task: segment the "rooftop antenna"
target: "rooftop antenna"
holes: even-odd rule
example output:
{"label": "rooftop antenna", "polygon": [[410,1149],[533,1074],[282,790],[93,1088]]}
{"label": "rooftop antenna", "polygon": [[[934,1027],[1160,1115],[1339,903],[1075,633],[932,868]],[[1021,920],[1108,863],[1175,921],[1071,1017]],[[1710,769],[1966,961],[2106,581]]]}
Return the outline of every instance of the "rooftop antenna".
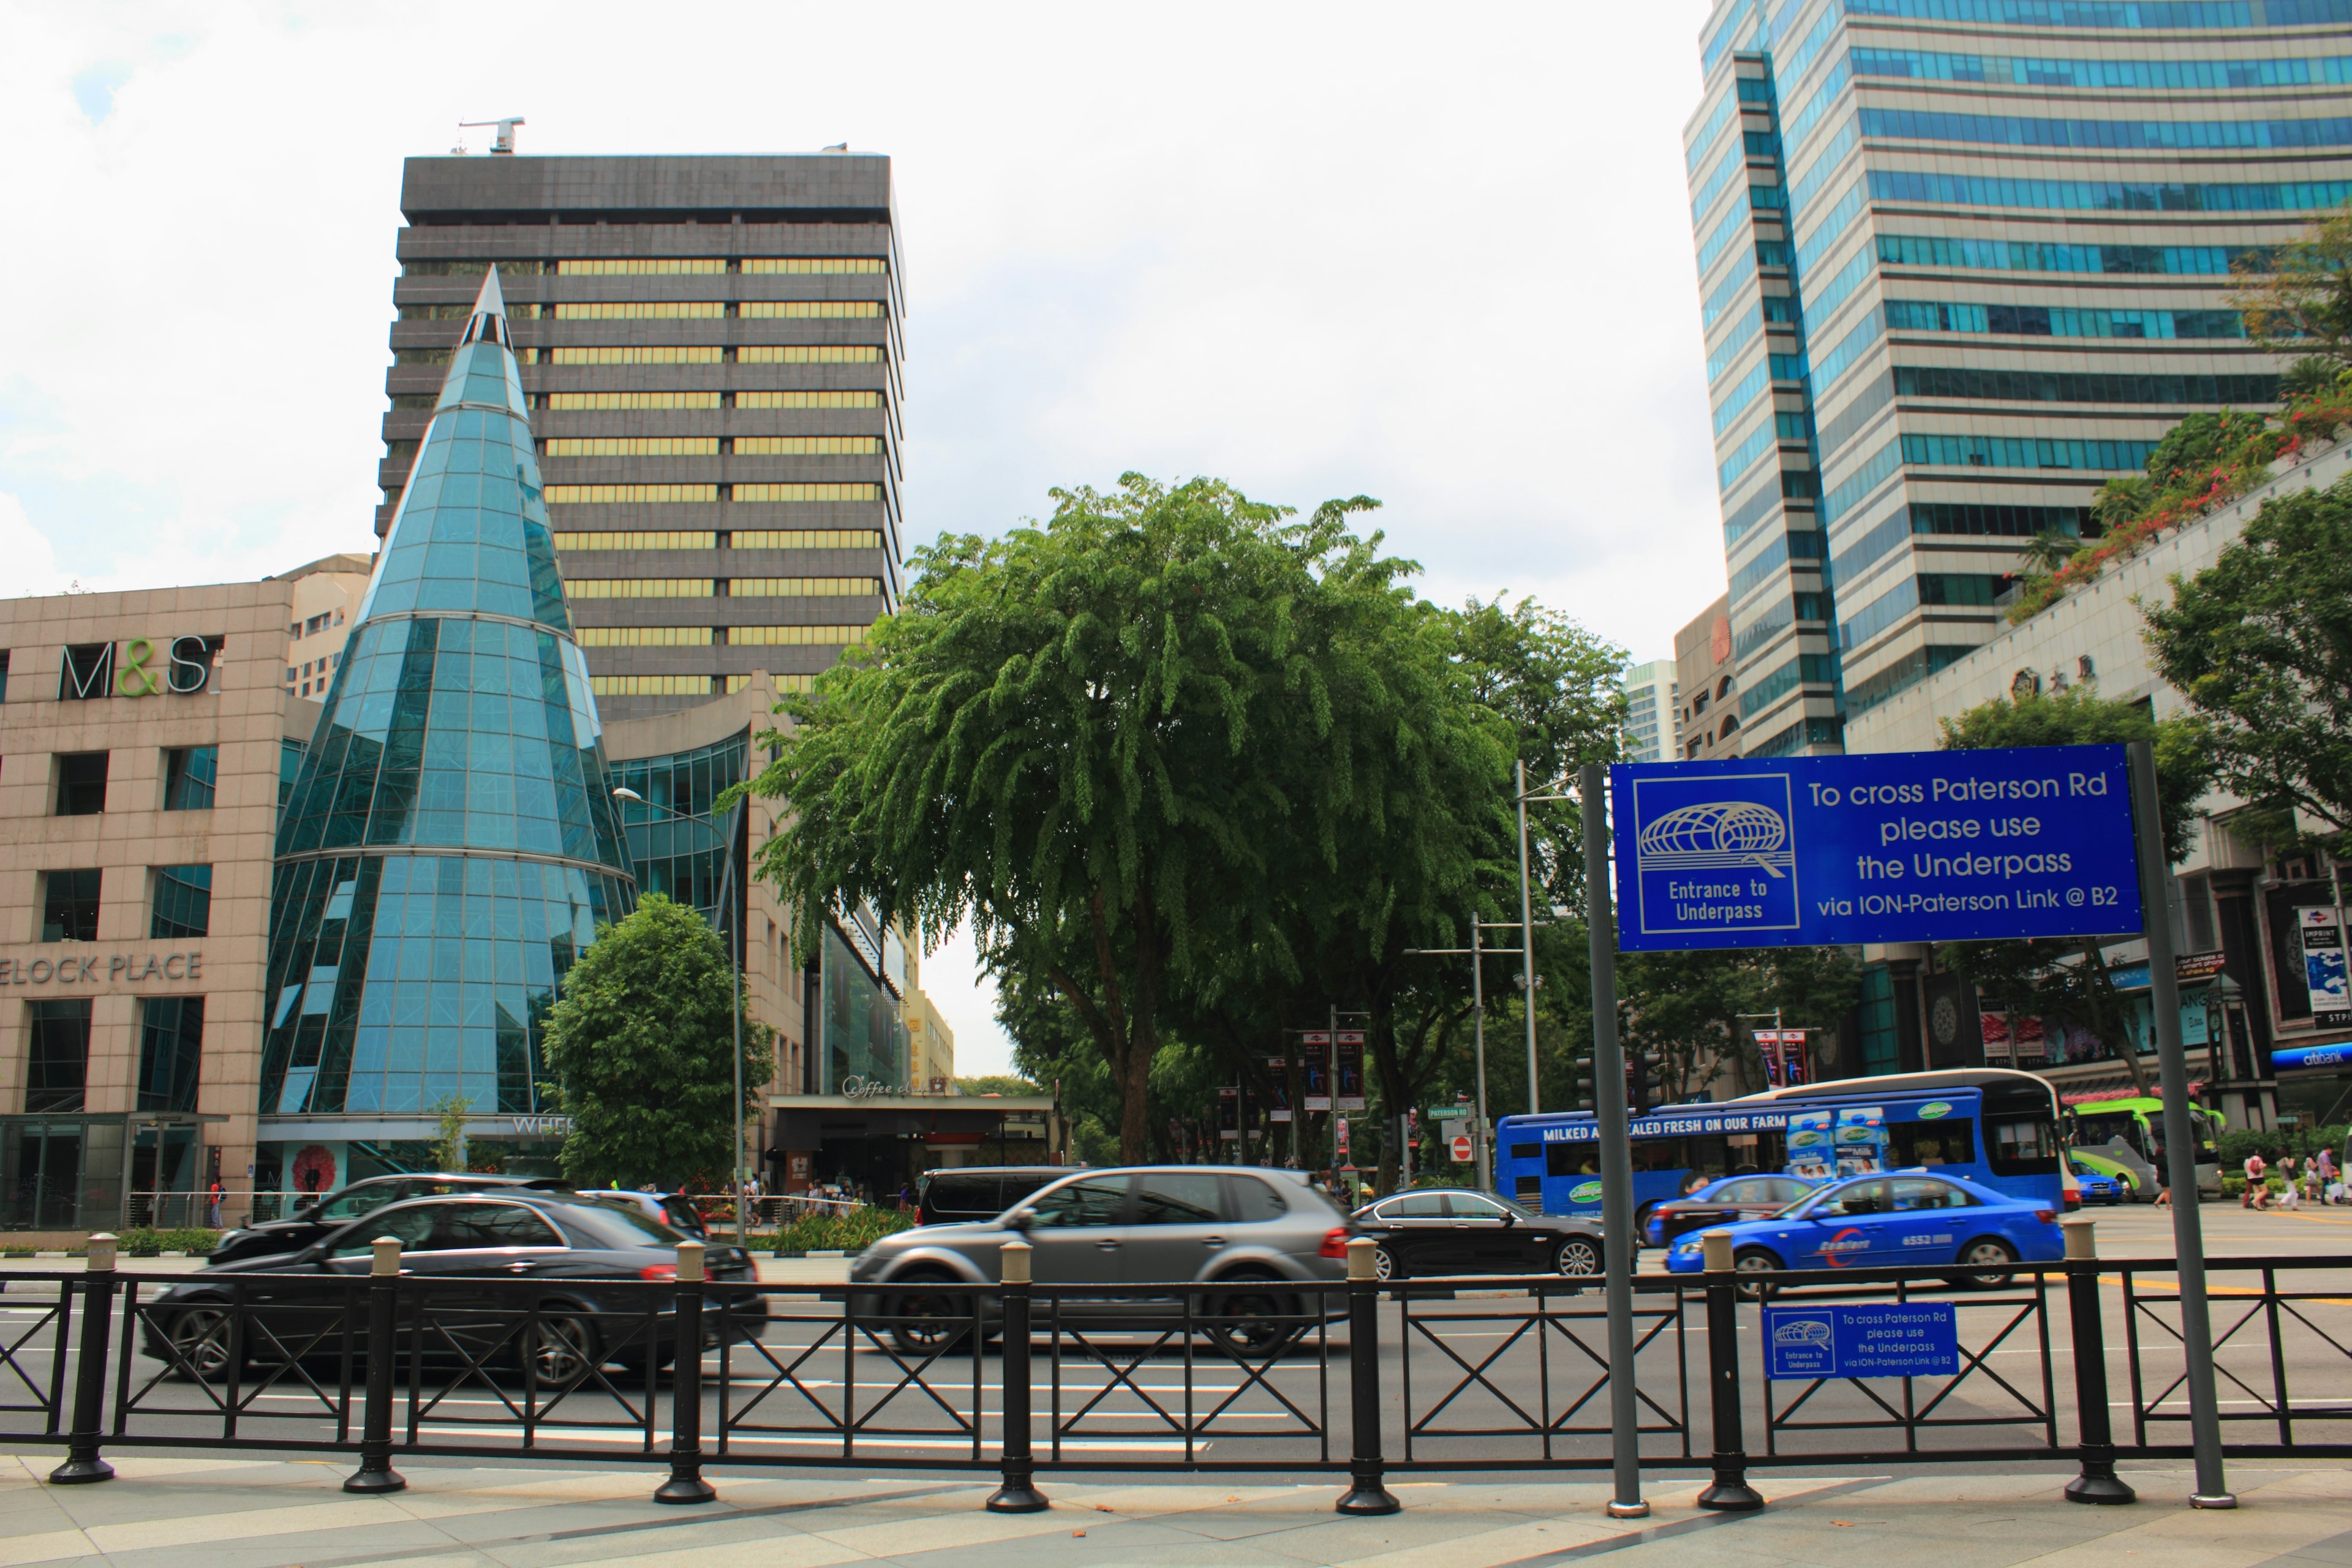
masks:
{"label": "rooftop antenna", "polygon": [[[459,122],[459,129],[496,126],[496,133],[490,151],[493,155],[511,155],[515,153],[514,139],[514,127],[526,122],[523,117],[516,116],[468,122]],[[464,150],[462,138],[457,152],[462,153]]]}

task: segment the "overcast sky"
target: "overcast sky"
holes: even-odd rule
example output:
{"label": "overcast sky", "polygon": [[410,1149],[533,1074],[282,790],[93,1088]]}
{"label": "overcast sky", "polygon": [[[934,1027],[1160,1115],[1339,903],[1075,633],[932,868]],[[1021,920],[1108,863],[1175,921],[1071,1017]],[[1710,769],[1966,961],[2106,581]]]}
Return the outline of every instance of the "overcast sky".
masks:
{"label": "overcast sky", "polygon": [[[1535,594],[1646,660],[1724,587],[1680,133],[1696,100],[1701,0],[1495,5],[597,5],[9,3],[0,13],[0,593],[127,588],[251,578],[340,550],[371,550],[401,159],[448,153],[459,121],[521,113],[523,153],[805,152],[836,142],[893,156],[908,305],[905,428],[908,534],[999,530],[1045,510],[1047,487],[1147,473],[1223,476],[1255,498],[1307,507],[1330,496],[1377,495],[1392,548],[1423,563],[1432,597]],[[964,948],[930,957],[924,981],[958,1032],[960,1072],[1002,1070],[1006,1050]]]}

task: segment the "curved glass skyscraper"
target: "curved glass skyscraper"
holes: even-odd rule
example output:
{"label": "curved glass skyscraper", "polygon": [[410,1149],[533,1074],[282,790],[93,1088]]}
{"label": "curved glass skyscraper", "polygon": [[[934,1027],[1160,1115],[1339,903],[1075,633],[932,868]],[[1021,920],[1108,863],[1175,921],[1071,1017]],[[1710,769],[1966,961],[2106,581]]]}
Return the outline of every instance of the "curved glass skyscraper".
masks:
{"label": "curved glass skyscraper", "polygon": [[565,606],[498,276],[489,272],[457,349],[302,769],[279,821],[260,1107],[263,1116],[417,1116],[451,1095],[467,1099],[476,1115],[535,1111],[540,1027],[559,977],[602,922],[622,919],[635,900],[632,868],[614,813],[595,704]]}

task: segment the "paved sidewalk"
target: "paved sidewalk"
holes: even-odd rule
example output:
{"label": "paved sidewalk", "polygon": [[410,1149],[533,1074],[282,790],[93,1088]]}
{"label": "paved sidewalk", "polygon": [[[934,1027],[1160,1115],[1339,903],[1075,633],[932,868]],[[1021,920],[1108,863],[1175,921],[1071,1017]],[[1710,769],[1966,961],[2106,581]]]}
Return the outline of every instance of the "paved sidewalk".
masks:
{"label": "paved sidewalk", "polygon": [[995,1516],[980,1510],[987,1489],[953,1478],[714,1474],[722,1500],[698,1509],[662,1508],[647,1500],[658,1471],[414,1466],[409,1491],[383,1499],[341,1495],[342,1463],[115,1457],[116,1482],[59,1489],[41,1481],[56,1455],[0,1456],[0,1566],[34,1563],[318,1568],[520,1568],[590,1563],[676,1564],[677,1568],[810,1568],[875,1562],[950,1568],[1099,1568],[1103,1565],[1361,1565],[1365,1568],[1549,1568],[1599,1555],[1626,1568],[1705,1561],[1757,1568],[1785,1564],[1957,1568],[2252,1568],[2252,1564],[2352,1565],[2352,1475],[2337,1466],[2242,1465],[2231,1477],[2244,1505],[2233,1514],[2189,1510],[2187,1472],[2151,1467],[2126,1471],[2145,1500],[2134,1508],[2090,1508],[2064,1502],[2062,1475],[1764,1476],[1769,1510],[1748,1517],[1696,1511],[1693,1480],[1657,1484],[1652,1520],[1618,1523],[1604,1518],[1601,1484],[1475,1480],[1403,1485],[1404,1512],[1386,1519],[1341,1520],[1329,1511],[1339,1488],[1328,1478],[1305,1485],[1044,1481],[1056,1506],[1046,1515]]}

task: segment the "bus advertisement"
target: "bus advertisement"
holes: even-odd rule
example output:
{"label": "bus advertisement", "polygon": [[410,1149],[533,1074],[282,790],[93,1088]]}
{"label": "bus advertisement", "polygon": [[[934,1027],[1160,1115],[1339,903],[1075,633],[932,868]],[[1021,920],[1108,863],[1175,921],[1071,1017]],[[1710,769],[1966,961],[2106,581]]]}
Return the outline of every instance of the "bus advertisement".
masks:
{"label": "bus advertisement", "polygon": [[[1906,1074],[1783,1089],[1732,1100],[1664,1107],[1631,1119],[1629,1127],[1637,1235],[1652,1207],[1721,1176],[1755,1172],[1789,1174],[1818,1181],[1880,1170],[1935,1168],[2023,1198],[2063,1204],[2055,1095],[2046,1080],[2021,1071],[1988,1068]],[[1601,1204],[1597,1121],[1590,1110],[1503,1117],[1497,1127],[1496,1185],[1519,1200],[1549,1215],[1598,1215]]]}

